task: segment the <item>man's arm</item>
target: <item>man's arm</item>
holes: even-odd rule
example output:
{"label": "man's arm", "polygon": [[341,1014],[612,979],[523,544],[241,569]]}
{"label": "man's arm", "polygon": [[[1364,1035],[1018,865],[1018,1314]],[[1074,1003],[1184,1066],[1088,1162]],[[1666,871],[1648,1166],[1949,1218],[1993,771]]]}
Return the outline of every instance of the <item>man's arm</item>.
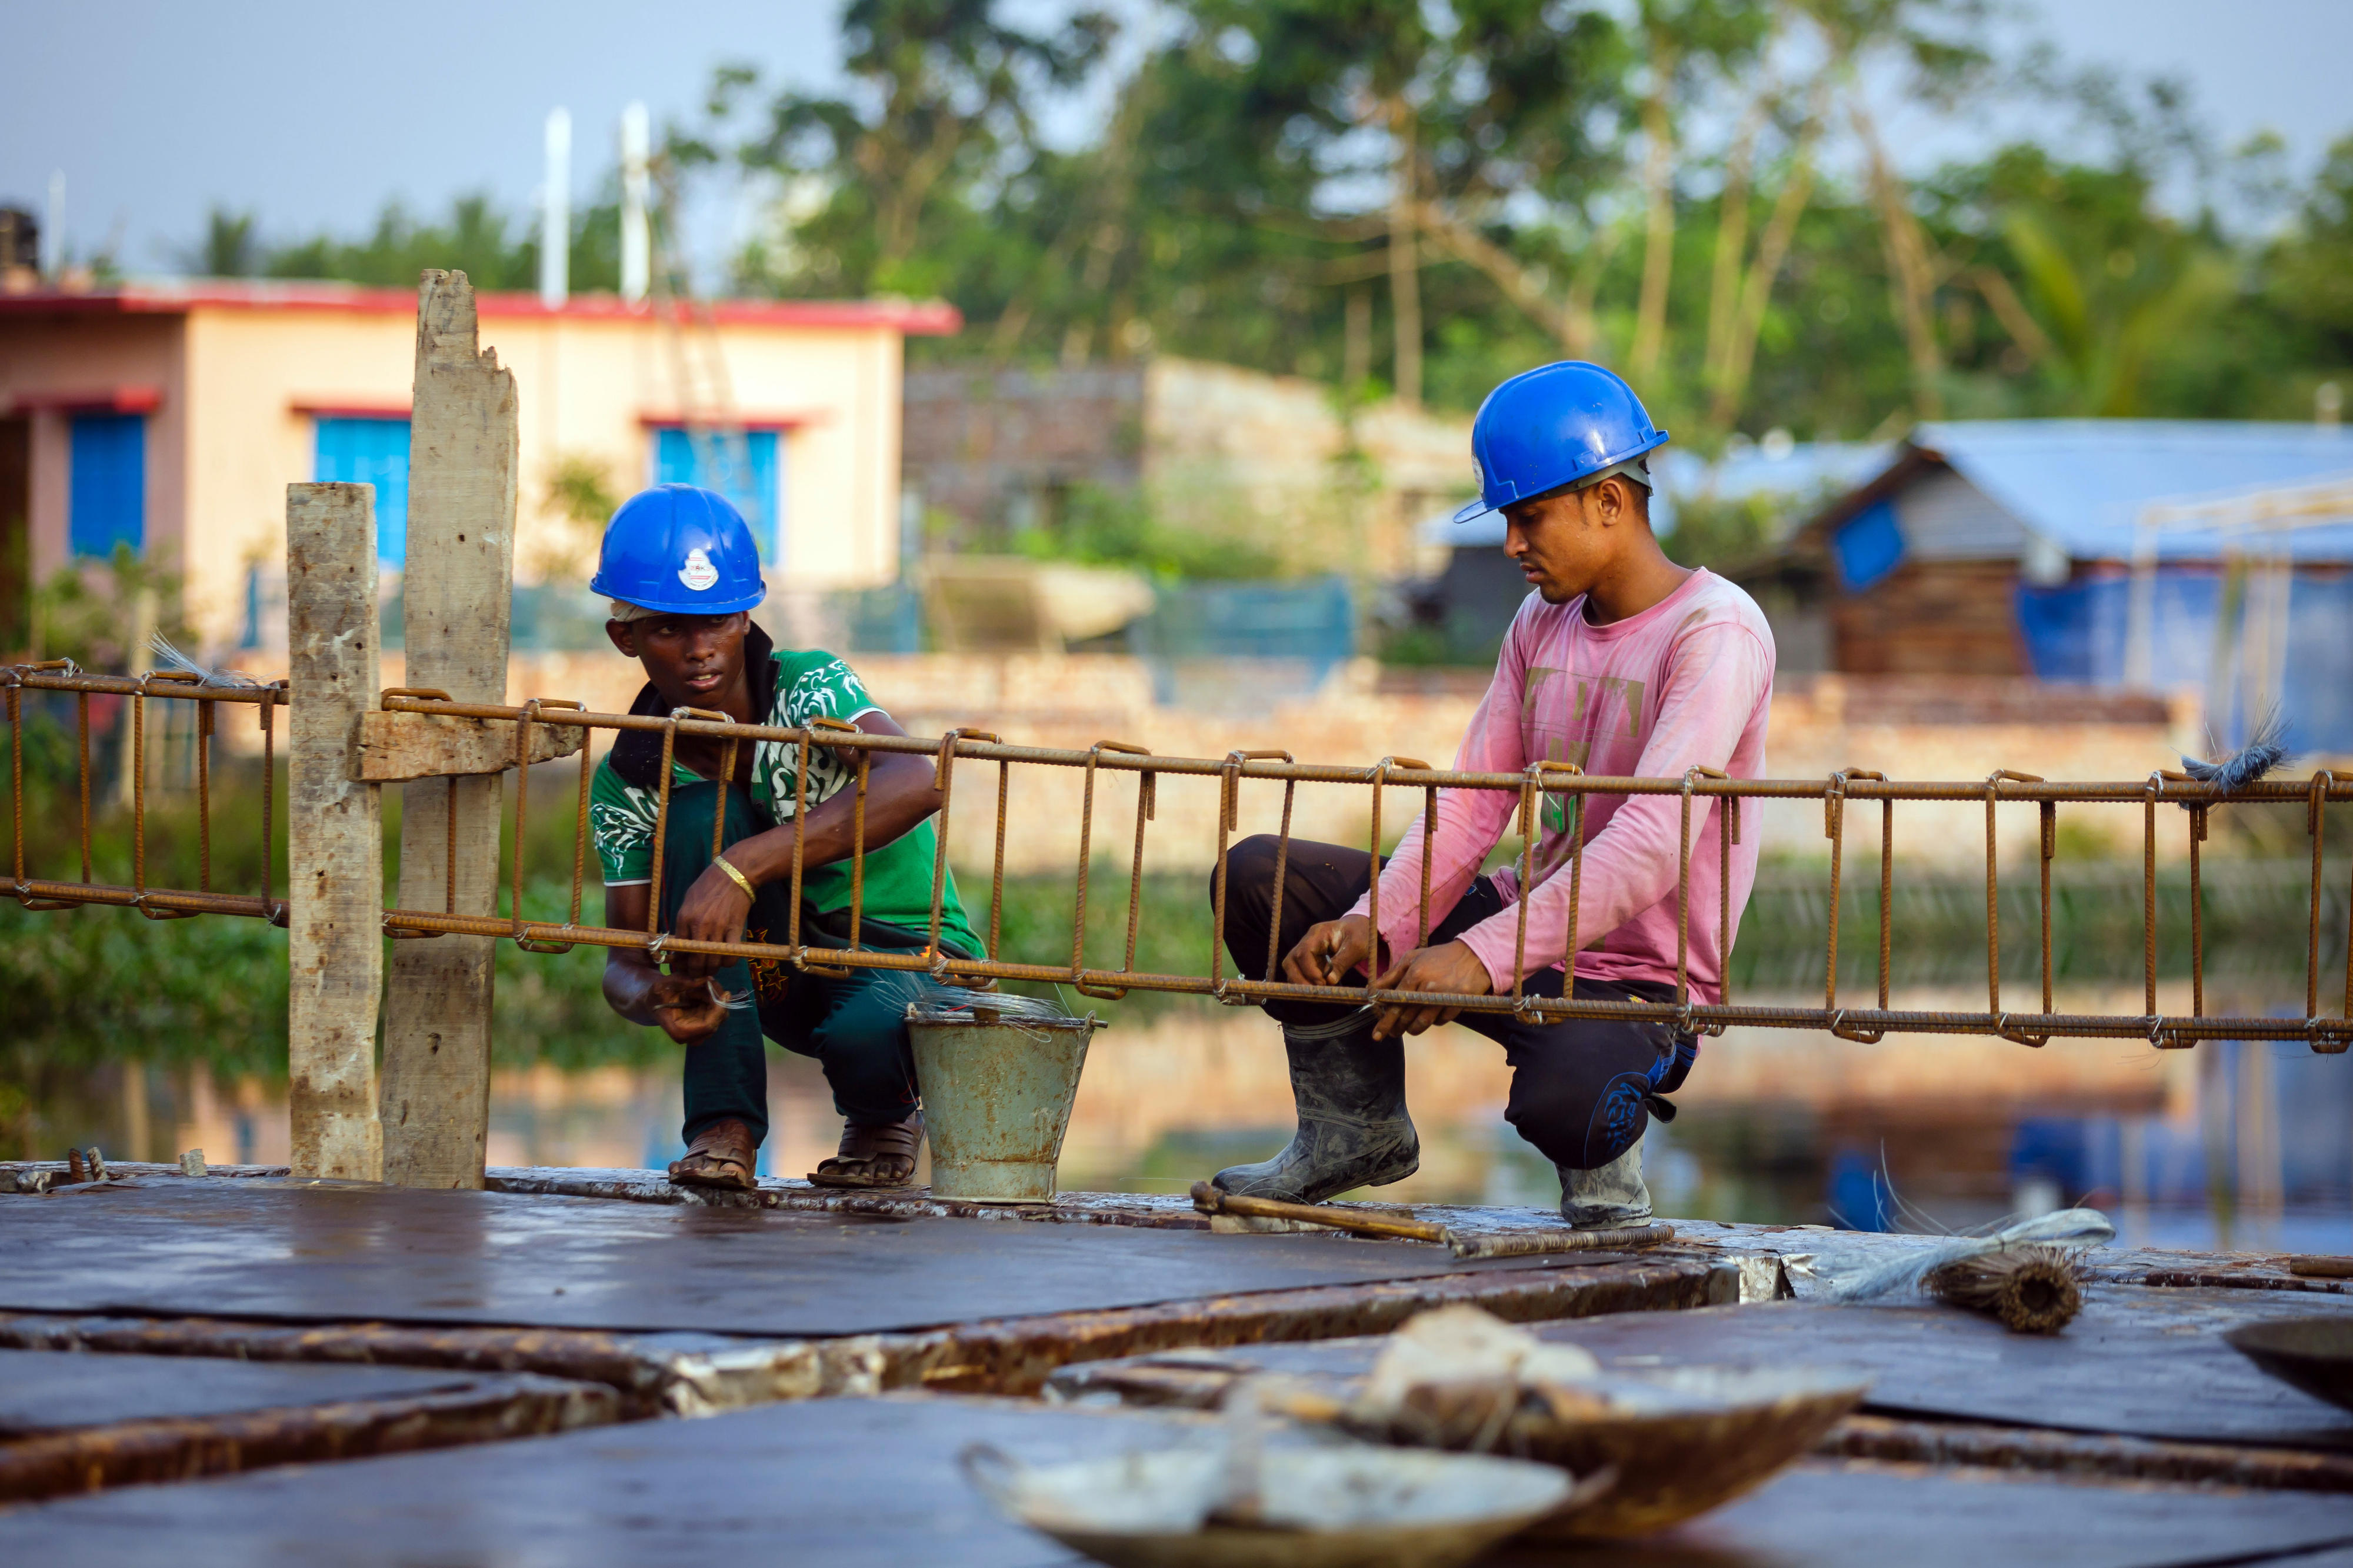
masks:
{"label": "man's arm", "polygon": [[[869,853],[896,840],[938,812],[944,797],[934,786],[933,758],[921,753],[873,752],[867,795],[864,845]],[[750,898],[715,864],[704,871],[688,890],[672,927],[676,936],[696,941],[730,942],[739,940],[750,908]],[[848,859],[852,852],[856,791],[852,784],[807,811],[804,826],[804,869]],[[788,822],[727,847],[723,857],[755,887],[790,879],[795,826]],[[716,955],[680,953],[672,961],[672,974],[698,979],[714,973],[728,961]],[[855,721],[859,729],[873,734],[902,735],[905,733],[884,711],[871,710]],[[860,752],[849,748],[830,749],[854,774]]]}
{"label": "man's arm", "polygon": [[[1380,874],[1381,907],[1387,925],[1381,935],[1392,952],[1406,951],[1426,925],[1421,907],[1421,874],[1425,855],[1430,862],[1430,905],[1426,922],[1431,928],[1456,904],[1509,823],[1514,802],[1493,791],[1440,790],[1435,826],[1417,817]],[[1497,669],[1455,756],[1457,771],[1518,771],[1525,764],[1519,717],[1526,665],[1521,619],[1515,617],[1499,653]],[[1282,962],[1281,978],[1296,984],[1338,984],[1361,965],[1369,974],[1381,969],[1369,918],[1369,898],[1361,898],[1347,915],[1312,927]]]}

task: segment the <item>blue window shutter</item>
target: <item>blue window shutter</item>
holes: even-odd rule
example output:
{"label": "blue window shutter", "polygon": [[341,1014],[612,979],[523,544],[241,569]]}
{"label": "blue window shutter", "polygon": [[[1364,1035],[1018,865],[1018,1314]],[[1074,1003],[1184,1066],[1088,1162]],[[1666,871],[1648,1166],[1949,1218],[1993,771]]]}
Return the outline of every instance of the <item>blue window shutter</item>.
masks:
{"label": "blue window shutter", "polygon": [[397,568],[404,564],[411,427],[406,418],[321,417],[315,420],[313,479],[322,482],[368,483],[374,486],[379,563]]}
{"label": "blue window shutter", "polygon": [[[708,472],[689,430],[677,426],[662,426],[654,431],[653,483],[687,483],[719,491],[733,503],[749,522],[765,563],[778,564],[781,531],[780,440],[776,430],[747,431],[742,438],[750,473]],[[720,468],[732,470],[730,438],[714,433],[707,444]]]}
{"label": "blue window shutter", "polygon": [[1838,530],[1830,542],[1841,584],[1849,593],[1868,589],[1894,572],[1905,557],[1905,544],[1892,501],[1883,497],[1855,515]]}
{"label": "blue window shutter", "polygon": [[145,417],[138,415],[90,414],[75,416],[70,421],[69,544],[75,557],[110,558],[118,543],[126,543],[135,552],[144,549]]}

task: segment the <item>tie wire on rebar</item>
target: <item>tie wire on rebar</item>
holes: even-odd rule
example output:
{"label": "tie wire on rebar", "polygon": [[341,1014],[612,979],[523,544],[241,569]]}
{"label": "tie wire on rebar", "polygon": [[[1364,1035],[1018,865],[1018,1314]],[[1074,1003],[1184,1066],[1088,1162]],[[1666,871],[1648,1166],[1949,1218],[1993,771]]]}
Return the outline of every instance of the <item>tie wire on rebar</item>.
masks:
{"label": "tie wire on rebar", "polygon": [[[2345,952],[2346,1008],[2338,1017],[2319,1016],[2325,805],[2353,799],[2353,777],[2327,772],[2225,792],[2180,773],[2159,770],[2139,784],[2052,782],[2003,770],[1978,783],[1894,781],[1865,769],[1844,768],[1824,779],[1736,780],[1697,766],[1677,779],[1591,776],[1565,763],[1538,763],[1514,773],[1464,773],[1391,755],[1370,767],[1298,763],[1285,752],[1235,752],[1221,759],[1164,757],[1119,741],[1081,750],[1008,745],[981,731],[954,731],[935,740],[871,733],[833,721],[801,728],[738,724],[711,711],[682,709],[665,716],[598,713],[551,699],[513,706],[461,702],[391,689],[383,709],[514,722],[519,766],[536,727],[662,733],[654,841],[666,843],[675,749],[681,735],[723,742],[723,788],[732,787],[738,743],[794,748],[797,754],[787,941],[691,942],[660,930],[661,854],[654,855],[647,929],[633,932],[582,923],[592,748],[581,746],[570,907],[561,925],[524,918],[522,863],[531,805],[527,766],[516,787],[508,910],[503,917],[457,916],[453,892],[441,911],[389,909],[385,925],[392,935],[459,933],[507,938],[532,951],[563,951],[575,944],[638,949],[657,959],[689,952],[781,963],[818,973],[898,968],[982,988],[1005,981],[1060,983],[1107,998],[1137,990],[1204,994],[1235,1005],[1274,1000],[1383,1003],[1514,1014],[1539,1023],[1582,1017],[1657,1021],[1710,1033],[1734,1026],[1821,1029],[1867,1042],[1892,1033],[1981,1034],[2036,1044],[2056,1037],[2142,1038],[2168,1048],[2211,1038],[2297,1039],[2331,1053],[2353,1044],[2353,931]],[[1391,784],[1422,791],[1424,824],[1437,821],[1445,790],[1499,791],[1514,795],[1521,837],[1514,982],[1508,994],[1407,993],[1280,980],[1279,942],[1297,787],[1303,784],[1369,786],[1375,863],[1382,853],[1382,792]],[[208,762],[199,769],[201,888],[171,890],[145,885],[143,788],[133,789],[134,876],[130,888],[97,884],[90,876],[90,696],[132,698],[133,766],[142,762],[144,700],[258,704],[266,768],[274,767],[274,710],[288,701],[285,688],[209,687],[174,679],[90,676],[63,664],[0,668],[11,738],[14,899],[29,909],[108,904],[138,908],[154,919],[206,911],[284,920],[266,857],[259,897],[211,890]],[[1679,795],[1677,997],[1666,1004],[1533,995],[1526,988],[1529,895],[1552,875],[1568,873],[1567,930],[1579,934],[1586,796]],[[1822,1007],[1732,1003],[1726,954],[1715,954],[1717,1001],[1704,1003],[1705,971],[1694,982],[1690,922],[1694,802],[1734,801],[1716,813],[1719,932],[1729,927],[1732,856],[1749,799],[1820,799],[1832,868]],[[2312,843],[2303,1019],[2205,1015],[2202,852],[2213,806],[2231,802],[2302,802]],[[1980,802],[1987,811],[1988,1009],[1984,1012],[1892,1009],[1893,804]],[[2061,804],[2142,804],[2144,1013],[2136,1016],[2054,1011],[2052,871]],[[1011,773],[1016,765],[1082,769],[1083,777],[1071,960],[1066,965],[999,960]],[[1206,976],[1136,971],[1145,835],[1162,775],[1211,777],[1219,790],[1218,859],[1212,876],[1212,962]],[[868,779],[876,752],[928,755],[939,800],[930,916],[920,952],[861,947]],[[71,690],[77,699],[83,881],[32,879],[25,867],[22,690]],[[815,746],[855,754],[849,948],[806,945],[801,930],[810,764]],[[963,957],[942,944],[950,816],[957,760],[998,763],[987,954]],[[1259,779],[1283,784],[1265,979],[1227,974],[1223,949],[1230,837],[1240,827],[1241,785]],[[1997,808],[2028,802],[2038,807],[2041,1012],[2010,1013],[2001,1005]],[[1110,970],[1088,963],[1085,925],[1097,775],[1109,770],[1139,775],[1122,966]],[[1847,805],[1880,803],[1877,1005],[1860,1009],[1840,1003],[1837,974]],[[2158,1007],[2158,805],[2187,807],[2192,1011],[2167,1016]],[[1539,864],[1545,797],[1563,801],[1567,864]],[[1418,944],[1429,939],[1434,870],[1425,838],[1414,931]],[[264,844],[273,830],[274,790],[264,792]],[[724,848],[724,799],[714,821],[713,851]]]}
{"label": "tie wire on rebar", "polygon": [[[274,897],[272,870],[275,821],[274,712],[290,700],[285,681],[259,685],[212,684],[192,671],[154,671],[136,677],[87,674],[68,658],[0,668],[9,742],[12,846],[8,895],[28,910],[58,910],[88,905],[132,908],[150,920],[167,921],[210,913],[258,918],[283,926],[287,908]],[[79,882],[56,882],[29,876],[26,862],[23,766],[26,719],[23,698],[27,690],[69,691],[75,698],[75,744]],[[258,895],[226,894],[212,888],[211,752],[221,702],[255,706],[262,736],[261,890]],[[190,702],[195,710],[198,887],[185,889],[150,887],[148,880],[147,701]],[[132,784],[132,881],[127,885],[99,883],[93,875],[92,695],[127,698],[129,711],[124,763]]]}

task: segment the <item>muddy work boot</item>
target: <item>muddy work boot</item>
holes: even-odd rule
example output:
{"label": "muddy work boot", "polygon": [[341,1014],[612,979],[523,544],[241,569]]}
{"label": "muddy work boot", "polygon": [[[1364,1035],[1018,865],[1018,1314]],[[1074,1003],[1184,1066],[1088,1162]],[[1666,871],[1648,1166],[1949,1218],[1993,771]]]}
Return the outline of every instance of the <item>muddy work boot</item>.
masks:
{"label": "muddy work boot", "polygon": [[1401,1039],[1373,1040],[1373,1016],[1361,1011],[1331,1024],[1282,1026],[1299,1125],[1291,1143],[1270,1161],[1224,1169],[1213,1178],[1213,1185],[1229,1194],[1312,1204],[1356,1187],[1389,1184],[1416,1173],[1419,1144],[1405,1104],[1404,1049]]}
{"label": "muddy work boot", "polygon": [[1564,1189],[1559,1211],[1574,1230],[1595,1230],[1644,1225],[1652,1217],[1651,1201],[1641,1173],[1642,1140],[1639,1138],[1624,1153],[1604,1165],[1588,1170],[1556,1165]]}

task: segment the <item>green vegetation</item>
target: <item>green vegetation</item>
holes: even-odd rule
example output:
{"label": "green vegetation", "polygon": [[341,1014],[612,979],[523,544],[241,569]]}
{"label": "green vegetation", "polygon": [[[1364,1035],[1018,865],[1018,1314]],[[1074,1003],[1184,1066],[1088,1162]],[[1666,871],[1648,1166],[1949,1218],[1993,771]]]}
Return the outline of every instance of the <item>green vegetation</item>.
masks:
{"label": "green vegetation", "polygon": [[[2304,418],[2353,361],[2353,136],[2299,189],[2275,138],[2219,147],[2179,86],[2065,68],[2027,37],[1998,55],[1980,0],[1176,0],[1134,17],[1124,47],[1107,12],[1018,13],[1000,1],[850,0],[841,18],[846,90],[815,96],[732,65],[717,71],[706,115],[667,133],[659,183],[743,182],[770,217],[731,259],[727,288],[749,295],[939,295],[963,310],[964,334],[910,344],[913,355],[987,365],[1084,363],[1162,351],[1321,378],[1355,402],[1389,395],[1465,411],[1504,374],[1567,353],[1623,368],[1681,439],[1707,451],[1736,432],[1860,438],[1931,416],[2106,415]],[[206,270],[406,283],[420,265],[460,265],[493,287],[529,287],[537,258],[529,226],[475,196],[431,224],[393,205],[367,237],[264,244],[251,216],[220,213],[188,260]],[[2031,102],[2047,133],[1919,174],[1898,170],[1873,113],[1892,96],[1963,122]],[[582,210],[572,244],[576,288],[613,286],[613,205]],[[1047,137],[1080,98],[1109,106],[1079,139]]]}

